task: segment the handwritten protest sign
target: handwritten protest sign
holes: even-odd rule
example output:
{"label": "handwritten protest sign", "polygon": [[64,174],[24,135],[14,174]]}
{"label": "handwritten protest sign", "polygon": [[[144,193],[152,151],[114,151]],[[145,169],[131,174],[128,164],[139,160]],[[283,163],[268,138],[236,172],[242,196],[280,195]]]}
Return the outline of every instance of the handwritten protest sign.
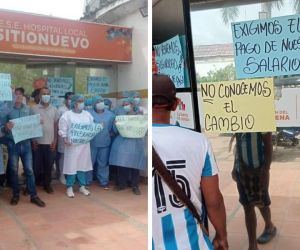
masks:
{"label": "handwritten protest sign", "polygon": [[37,115],[23,116],[25,117],[17,118],[10,121],[14,123],[14,126],[11,131],[14,139],[14,142],[17,143],[24,140],[33,138],[42,137],[43,135],[40,116],[38,113]]}
{"label": "handwritten protest sign", "polygon": [[73,90],[73,79],[70,77],[49,77],[47,80],[47,84],[51,92],[51,96],[64,96],[66,92],[72,92]]}
{"label": "handwritten protest sign", "polygon": [[11,80],[11,76],[10,74],[0,73],[0,101],[12,101],[12,97]]}
{"label": "handwritten protest sign", "polygon": [[116,116],[115,121],[116,119],[116,126],[121,136],[127,138],[143,138],[146,134],[148,126],[147,117],[147,115],[130,115],[128,116],[123,115],[119,116]]}
{"label": "handwritten protest sign", "polygon": [[109,81],[110,81],[109,77],[88,77],[87,80],[88,93],[91,94],[105,94],[109,93]]}
{"label": "handwritten protest sign", "polygon": [[190,87],[189,73],[187,64],[188,60],[187,56],[187,44],[186,37],[185,35],[181,35],[179,36],[181,45],[182,51],[184,62],[184,84],[186,88]]}
{"label": "handwritten protest sign", "polygon": [[69,130],[69,139],[72,144],[85,144],[90,142],[96,134],[100,132],[103,128],[102,124],[96,123],[72,123]]}
{"label": "handwritten protest sign", "polygon": [[275,121],[273,78],[265,78],[263,79],[254,79],[242,81],[230,81],[210,83],[202,83],[200,87],[200,91],[202,99],[202,104],[204,112],[204,127],[206,131],[215,132],[261,132],[274,131],[276,130]]}
{"label": "handwritten protest sign", "polygon": [[182,51],[180,40],[178,35],[174,37],[161,44],[154,46],[156,63],[159,73],[165,74],[169,76],[173,81],[177,89],[178,88],[185,88],[184,77],[184,57]]}
{"label": "handwritten protest sign", "polygon": [[55,96],[52,96],[50,100],[50,104],[55,107],[57,108],[63,105],[65,100],[64,98]]}
{"label": "handwritten protest sign", "polygon": [[243,22],[236,22],[231,25],[232,30],[237,78],[248,78],[273,76],[300,74],[300,41],[299,37],[300,33],[300,15],[298,15],[278,17],[269,19],[265,19]]}

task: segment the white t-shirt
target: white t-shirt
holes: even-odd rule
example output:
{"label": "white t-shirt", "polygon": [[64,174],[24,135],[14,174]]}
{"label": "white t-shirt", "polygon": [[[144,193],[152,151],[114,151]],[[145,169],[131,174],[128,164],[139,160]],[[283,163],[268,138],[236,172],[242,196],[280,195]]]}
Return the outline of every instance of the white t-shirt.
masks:
{"label": "white t-shirt", "polygon": [[[201,216],[202,208],[200,184],[202,176],[212,176],[218,173],[217,165],[209,143],[204,135],[190,130],[171,125],[154,124],[152,128],[152,143],[154,147],[164,163],[171,172],[181,187],[183,187],[186,193],[198,211]],[[153,170],[152,179],[152,186],[153,192],[152,199],[152,217],[153,249],[158,250],[204,250],[213,249],[211,244],[208,238],[204,236],[196,220],[187,208],[175,197],[173,193],[160,177]]]}

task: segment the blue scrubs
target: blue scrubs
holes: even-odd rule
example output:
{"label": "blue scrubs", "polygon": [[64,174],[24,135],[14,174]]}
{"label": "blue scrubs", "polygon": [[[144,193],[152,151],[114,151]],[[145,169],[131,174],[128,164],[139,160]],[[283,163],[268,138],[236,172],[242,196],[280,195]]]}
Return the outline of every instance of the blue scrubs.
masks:
{"label": "blue scrubs", "polygon": [[[122,187],[122,188],[126,186],[128,180],[130,180],[133,187],[138,187],[139,183],[139,170],[144,170],[145,168],[144,140],[144,138],[126,138],[119,135],[114,139],[112,144],[111,149],[109,160],[109,164],[113,166],[117,166],[117,180],[116,185]],[[128,113],[122,108],[118,108],[116,111],[116,115],[125,115]],[[113,129],[116,129],[115,125]]]}
{"label": "blue scrubs", "polygon": [[[109,167],[108,163],[111,141],[112,133],[115,116],[111,111],[105,109],[103,113],[97,113],[93,108],[89,111],[94,119],[94,123],[103,123],[103,130],[98,133],[90,142],[91,150],[91,156],[93,167],[95,167],[94,172],[101,186],[107,186],[109,181]],[[93,174],[89,170],[87,179],[89,184],[92,182]]]}

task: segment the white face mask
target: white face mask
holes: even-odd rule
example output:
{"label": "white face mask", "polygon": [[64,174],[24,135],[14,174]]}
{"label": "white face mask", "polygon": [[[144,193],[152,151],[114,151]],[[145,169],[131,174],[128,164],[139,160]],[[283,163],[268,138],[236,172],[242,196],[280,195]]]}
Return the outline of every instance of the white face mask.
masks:
{"label": "white face mask", "polygon": [[81,104],[80,102],[77,106],[78,110],[82,111],[83,110],[85,106],[83,102]]}
{"label": "white face mask", "polygon": [[127,105],[123,107],[126,112],[132,111],[131,110],[131,105]]}
{"label": "white face mask", "polygon": [[135,99],[134,97],[134,102],[136,105],[140,104],[140,99],[141,98],[137,97]]}
{"label": "white face mask", "polygon": [[50,95],[42,95],[41,100],[43,103],[49,103],[50,101]]}
{"label": "white face mask", "polygon": [[96,109],[98,110],[102,110],[106,107],[105,106],[104,102],[99,102],[101,103],[96,103]]}

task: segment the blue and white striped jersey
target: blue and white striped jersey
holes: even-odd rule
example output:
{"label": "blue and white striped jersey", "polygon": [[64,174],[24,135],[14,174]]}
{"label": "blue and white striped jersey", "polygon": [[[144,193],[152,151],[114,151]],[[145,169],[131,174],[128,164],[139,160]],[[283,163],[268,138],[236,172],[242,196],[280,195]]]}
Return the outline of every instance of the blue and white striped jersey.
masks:
{"label": "blue and white striped jersey", "polygon": [[246,166],[250,167],[251,168],[257,168],[261,166],[264,162],[264,154],[265,148],[264,150],[263,136],[268,133],[255,132],[253,133],[240,133],[236,134],[236,141],[237,139],[235,154],[235,162],[234,166],[239,172],[239,168],[238,151],[240,154],[240,156]]}
{"label": "blue and white striped jersey", "polygon": [[[209,143],[204,135],[193,131],[175,126],[169,125],[154,124],[152,128],[152,144],[171,173],[195,206],[201,215],[202,208],[200,184],[202,176],[212,176],[218,174],[218,169]],[[153,245],[152,249],[159,250],[208,250],[213,248],[209,239],[204,236],[196,220],[186,207],[181,203],[157,173],[153,170],[152,179],[152,187],[153,191],[152,200],[152,225]]]}

